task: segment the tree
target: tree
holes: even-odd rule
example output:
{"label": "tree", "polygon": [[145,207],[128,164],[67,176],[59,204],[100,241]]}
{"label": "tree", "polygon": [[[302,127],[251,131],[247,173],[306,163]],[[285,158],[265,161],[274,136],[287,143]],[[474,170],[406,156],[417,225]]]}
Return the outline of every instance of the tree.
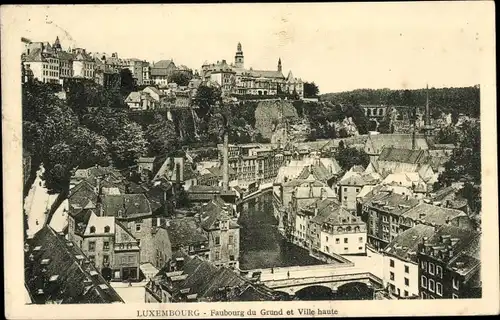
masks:
{"label": "tree", "polygon": [[142,130],[140,126],[134,122],[127,124],[116,138],[116,140],[112,141],[111,146],[112,155],[115,166],[120,167],[125,167],[134,164],[136,159],[145,153],[147,144]]}
{"label": "tree", "polygon": [[454,150],[449,160],[444,164],[445,170],[440,175],[438,179],[438,186],[449,186],[454,182],[463,181],[468,182],[474,185],[481,185],[481,153],[480,130],[479,126],[466,121],[460,129],[458,145]]}
{"label": "tree", "polygon": [[348,147],[343,148],[339,148],[336,153],[335,158],[343,170],[349,170],[352,166],[356,165],[360,165],[365,167],[369,164],[370,160],[368,155],[364,151]]}
{"label": "tree", "polygon": [[379,123],[378,130],[380,133],[393,133],[394,131],[394,126],[392,125],[391,120],[390,118],[386,116],[383,120]]}
{"label": "tree", "polygon": [[191,73],[177,71],[173,73],[172,73],[169,78],[169,82],[173,82],[177,84],[179,86],[186,86],[190,83],[189,82],[193,77]]}
{"label": "tree", "polygon": [[120,80],[121,78],[120,85],[120,90],[123,97],[127,97],[130,93],[136,90],[136,81],[131,71],[127,68],[120,70]]}
{"label": "tree", "polygon": [[156,156],[160,155],[167,154],[175,150],[179,147],[179,140],[177,137],[174,124],[172,121],[166,120],[162,117],[158,115],[155,116],[156,122],[148,126],[145,132],[145,137],[148,142],[148,148],[150,156]]}
{"label": "tree", "polygon": [[[83,168],[87,168],[98,164],[104,166],[108,166],[111,160],[111,156],[109,148],[109,143],[107,139],[85,127],[79,126],[75,131],[70,134],[69,138],[72,154],[74,155],[72,166]],[[83,157],[80,155],[86,155]]]}
{"label": "tree", "polygon": [[457,144],[459,140],[459,134],[457,129],[453,126],[448,126],[441,128],[436,135],[436,141],[441,144]]}
{"label": "tree", "polygon": [[319,89],[317,85],[313,82],[305,82],[304,85],[304,97],[308,98],[317,97],[319,93]]}
{"label": "tree", "polygon": [[215,106],[222,104],[221,92],[219,88],[211,86],[200,85],[197,90],[196,94],[192,102],[197,106],[198,106],[197,113],[199,117],[205,119],[211,115]]}

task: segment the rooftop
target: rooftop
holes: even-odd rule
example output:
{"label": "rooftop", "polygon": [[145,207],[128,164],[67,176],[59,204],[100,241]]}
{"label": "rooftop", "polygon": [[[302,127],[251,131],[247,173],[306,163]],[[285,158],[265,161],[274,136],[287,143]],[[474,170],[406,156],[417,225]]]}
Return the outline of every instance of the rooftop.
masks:
{"label": "rooftop", "polygon": [[[57,234],[50,227],[45,226],[28,242],[29,246],[25,259],[25,285],[36,304],[60,303],[64,304],[125,302],[96,270],[78,247]],[[33,249],[39,246],[39,250]]]}

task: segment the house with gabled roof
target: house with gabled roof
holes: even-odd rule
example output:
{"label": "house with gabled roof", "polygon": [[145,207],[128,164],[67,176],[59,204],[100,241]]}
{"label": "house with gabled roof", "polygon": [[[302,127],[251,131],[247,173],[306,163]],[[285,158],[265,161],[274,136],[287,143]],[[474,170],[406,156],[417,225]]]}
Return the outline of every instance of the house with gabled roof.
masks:
{"label": "house with gabled roof", "polygon": [[198,214],[200,226],[207,236],[210,250],[209,259],[217,266],[224,266],[232,268],[239,268],[239,255],[240,249],[239,245],[240,233],[240,226],[237,222],[236,214],[232,205],[223,201],[220,197],[215,197],[213,200],[202,205]]}
{"label": "house with gabled roof", "polygon": [[48,226],[44,226],[41,230],[25,243],[24,252],[25,257],[24,266],[25,286],[33,304],[86,304],[125,303],[122,299],[95,267],[82,250],[74,242],[66,240],[63,235],[58,234]]}
{"label": "house with gabled roof", "polygon": [[[412,134],[370,134],[367,139],[365,143],[364,150],[370,157],[370,161],[376,160],[379,156],[384,148],[413,149],[413,138]],[[429,148],[426,138],[422,135],[415,135],[415,150],[428,150]]]}

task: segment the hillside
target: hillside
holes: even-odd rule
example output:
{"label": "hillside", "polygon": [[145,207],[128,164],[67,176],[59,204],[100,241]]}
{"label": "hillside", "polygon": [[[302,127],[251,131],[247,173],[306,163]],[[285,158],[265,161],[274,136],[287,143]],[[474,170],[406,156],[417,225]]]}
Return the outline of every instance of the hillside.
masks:
{"label": "hillside", "polygon": [[[360,89],[356,90],[336,93],[327,93],[320,96],[320,100],[343,104],[349,101],[354,101],[359,104],[380,104],[396,106],[412,106],[410,105],[424,106],[426,102],[426,89],[404,90],[378,89]],[[429,88],[429,103],[434,118],[441,113],[462,113],[468,116],[475,117],[479,117],[480,113],[480,89],[478,85],[471,87],[449,88]]]}

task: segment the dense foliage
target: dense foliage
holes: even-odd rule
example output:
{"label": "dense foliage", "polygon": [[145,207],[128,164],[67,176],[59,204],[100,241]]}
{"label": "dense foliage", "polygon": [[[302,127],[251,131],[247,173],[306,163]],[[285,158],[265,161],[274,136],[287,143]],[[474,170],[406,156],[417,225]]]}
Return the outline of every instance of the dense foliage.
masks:
{"label": "dense foliage", "polygon": [[71,172],[76,168],[85,168],[95,164],[108,165],[112,162],[116,167],[123,167],[132,164],[138,156],[144,153],[147,144],[140,126],[129,120],[126,112],[122,107],[122,99],[114,95],[120,95],[120,91],[106,91],[100,86],[90,82],[84,81],[70,83],[65,88],[67,95],[67,100],[62,100],[55,96],[56,91],[53,86],[36,81],[23,84],[22,92],[23,118],[23,145],[33,156],[35,164],[42,163],[45,169],[44,178],[46,185],[50,192],[61,192],[67,188]]}
{"label": "dense foliage", "polygon": [[[359,89],[351,91],[336,93],[329,93],[321,95],[321,100],[330,101],[341,103],[347,101],[353,96],[361,104],[383,104],[393,106],[410,106],[414,105],[421,106],[425,106],[427,89],[407,90],[375,89]],[[480,89],[478,85],[473,87],[453,88],[429,88],[429,103],[434,117],[438,116],[441,112],[446,113],[462,113],[469,116],[475,117],[479,117],[480,113]]]}
{"label": "dense foliage", "polygon": [[466,122],[452,135],[453,139],[449,141],[455,142],[457,146],[454,150],[449,161],[444,164],[445,171],[441,173],[436,184],[435,188],[448,186],[455,182],[464,182],[464,187],[461,191],[462,196],[468,200],[469,207],[477,213],[481,208],[481,149],[480,126],[471,122]]}
{"label": "dense foliage", "polygon": [[192,78],[193,77],[191,73],[185,72],[177,71],[173,73],[172,73],[169,78],[169,83],[172,82],[176,83],[179,86],[187,86]]}
{"label": "dense foliage", "polygon": [[319,87],[313,82],[305,82],[304,85],[304,97],[307,98],[313,98],[318,96],[319,92]]}
{"label": "dense foliage", "polygon": [[338,149],[335,155],[335,158],[343,170],[348,171],[353,165],[360,165],[366,168],[370,161],[369,156],[364,151],[353,148],[345,147],[344,143],[341,141]]}

